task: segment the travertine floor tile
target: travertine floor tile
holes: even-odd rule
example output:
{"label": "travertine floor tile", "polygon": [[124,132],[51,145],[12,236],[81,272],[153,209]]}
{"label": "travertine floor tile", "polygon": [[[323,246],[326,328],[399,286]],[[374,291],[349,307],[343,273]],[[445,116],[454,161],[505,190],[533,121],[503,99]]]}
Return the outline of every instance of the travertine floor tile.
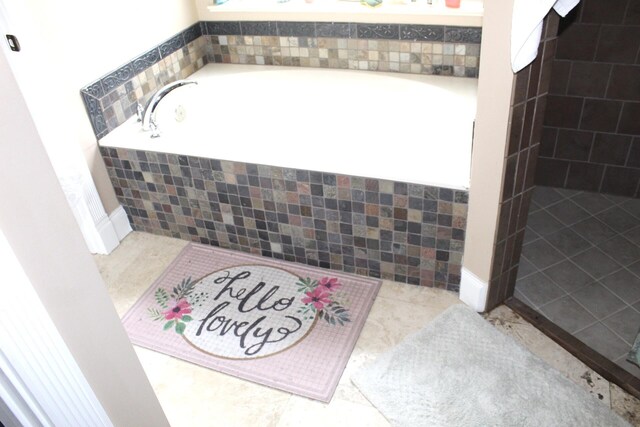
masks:
{"label": "travertine floor tile", "polygon": [[[461,303],[456,294],[446,291],[384,281],[380,291],[343,375],[337,390],[330,404],[325,404],[262,386],[214,371],[153,351],[136,347],[137,354],[170,422],[173,427],[190,426],[309,426],[343,425],[389,426],[388,422],[362,395],[350,381],[351,373],[403,340],[407,335],[418,331],[444,310],[452,305]],[[122,316],[188,243],[180,240],[134,232],[128,236],[111,255],[94,257],[103,276],[118,313]],[[594,395],[632,422],[640,417],[640,402],[615,386],[610,384],[506,307],[502,306],[488,314],[489,321]]]}
{"label": "travertine floor tile", "polygon": [[324,404],[300,397],[296,396],[292,396],[279,421],[276,425],[279,427],[298,427],[303,425],[306,427],[325,427],[330,425],[351,426],[384,427],[390,426],[389,422],[373,407],[369,404],[365,405],[334,398],[330,404]]}
{"label": "travertine floor tile", "polygon": [[610,384],[611,405],[613,410],[633,425],[638,427],[640,424],[640,400],[630,395],[615,384]]}

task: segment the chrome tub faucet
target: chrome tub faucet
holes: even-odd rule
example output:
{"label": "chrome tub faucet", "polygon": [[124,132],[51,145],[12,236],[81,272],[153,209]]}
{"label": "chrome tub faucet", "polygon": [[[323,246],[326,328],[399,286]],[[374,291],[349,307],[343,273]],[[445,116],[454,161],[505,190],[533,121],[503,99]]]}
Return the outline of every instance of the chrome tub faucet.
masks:
{"label": "chrome tub faucet", "polygon": [[152,132],[151,138],[155,138],[159,136],[155,115],[156,108],[164,97],[172,91],[183,86],[193,84],[199,84],[195,81],[191,80],[178,80],[168,84],[159,89],[153,96],[144,108],[138,103],[137,109],[138,121],[142,121],[142,129],[145,131],[151,130]]}

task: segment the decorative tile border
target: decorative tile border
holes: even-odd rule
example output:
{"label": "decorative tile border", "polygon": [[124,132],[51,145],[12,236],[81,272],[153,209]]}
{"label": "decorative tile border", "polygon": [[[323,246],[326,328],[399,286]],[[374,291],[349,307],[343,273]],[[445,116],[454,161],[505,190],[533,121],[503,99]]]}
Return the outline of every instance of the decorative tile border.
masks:
{"label": "decorative tile border", "polygon": [[197,23],[113,71],[82,88],[81,94],[96,137],[101,138],[135,114],[138,103],[145,104],[157,88],[177,79],[185,78],[206,64],[205,41],[202,37],[202,25]]}
{"label": "decorative tile border", "polygon": [[468,192],[392,181],[160,153],[102,147],[101,151],[117,195],[134,229],[316,266],[425,286],[432,286],[457,291],[459,287],[466,222]]}
{"label": "decorative tile border", "polygon": [[416,41],[430,41],[460,43],[481,43],[482,27],[468,27],[433,25],[401,24],[385,24],[321,22],[261,21],[205,21],[203,28],[203,33],[209,35],[262,36],[295,37],[325,37]]}
{"label": "decorative tile border", "polygon": [[145,104],[157,88],[177,79],[185,78],[209,62],[225,62],[255,64],[301,66],[448,75],[477,78],[480,50],[481,28],[394,24],[371,24],[316,22],[230,21],[220,22],[208,21],[197,23],[81,89],[81,94],[96,137],[101,138],[135,114],[138,103]]}

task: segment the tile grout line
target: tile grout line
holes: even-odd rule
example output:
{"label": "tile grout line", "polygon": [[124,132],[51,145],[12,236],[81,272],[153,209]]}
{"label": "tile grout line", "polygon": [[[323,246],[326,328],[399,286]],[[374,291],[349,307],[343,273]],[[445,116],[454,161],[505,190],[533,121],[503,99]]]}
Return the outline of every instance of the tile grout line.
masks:
{"label": "tile grout line", "polygon": [[620,313],[626,309],[628,307],[625,307],[613,313],[609,316],[601,320],[601,323],[615,335],[628,345],[633,347],[633,342],[629,342],[624,338],[614,329],[605,324],[604,321]]}
{"label": "tile grout line", "polygon": [[[576,197],[582,192],[571,195],[566,195],[561,199],[540,208],[537,213],[540,209],[562,224],[563,228],[548,234],[540,234],[530,229],[539,236],[528,243],[541,239],[562,255],[563,259],[542,269],[532,262],[523,254],[522,256],[535,267],[534,271],[523,277],[528,277],[538,272],[562,290],[565,294],[542,305],[534,308],[546,316],[543,310],[545,306],[566,297],[570,298],[596,320],[570,334],[574,336],[598,323],[602,324],[612,335],[627,345],[630,345],[626,340],[603,322],[630,307],[634,312],[639,313],[632,305],[604,284],[603,279],[621,271],[626,271],[634,275],[626,266],[621,264],[607,253],[600,249],[600,245],[613,239],[620,237],[634,246],[638,247],[635,242],[628,239],[625,233],[630,230],[620,231],[611,228],[608,224],[602,223],[616,233],[600,244],[595,243],[576,232],[573,228],[576,224],[591,218],[602,222],[596,215],[611,209],[618,207],[635,218],[638,218],[622,206],[626,201],[615,200],[605,197],[613,206],[595,212],[576,202],[572,201],[577,207],[585,211],[589,216],[571,224],[566,224],[551,212],[546,209]],[[622,307],[612,313],[608,313],[605,317],[599,318],[572,295],[580,290],[569,293],[561,286],[544,272],[548,269],[565,261],[570,262],[592,279],[594,283],[599,285],[623,303]],[[596,278],[572,260],[572,258],[593,248],[596,249],[619,265],[619,268],[607,274],[600,278]],[[574,254],[570,257],[561,251],[546,238],[551,235],[567,229],[573,232],[589,244],[589,247]],[[625,355],[610,359],[615,363]],[[526,297],[526,293],[519,291],[522,295]],[[637,229],[633,227],[629,230]]]}
{"label": "tile grout line", "polygon": [[631,306],[639,301],[640,301],[640,297],[632,302],[628,302],[621,296],[620,296],[606,285],[602,280],[603,279],[607,277],[609,277],[622,271],[626,271],[633,276],[638,277],[630,271],[625,267],[624,266],[617,270],[616,270],[605,276],[602,279],[598,280],[598,284],[599,283],[608,290],[622,300],[628,305]]}
{"label": "tile grout line", "polygon": [[[573,203],[590,215],[590,216],[570,225],[566,225],[545,208],[558,204],[576,197],[581,194],[586,193],[582,191],[578,191],[574,194],[563,194],[557,191],[554,191],[564,197],[563,198],[541,208],[553,218],[557,220],[565,226],[563,228],[552,233],[547,233],[550,235],[562,231],[564,228],[574,232],[584,240],[589,243],[589,247],[570,256],[567,256],[554,245],[545,238],[546,236],[540,233],[538,238],[531,241],[528,244],[540,239],[541,239],[563,255],[563,259],[556,263],[551,264],[542,269],[539,268],[536,264],[531,261],[523,254],[522,256],[537,269],[533,272],[528,274],[519,279],[523,279],[532,275],[539,271],[542,275],[566,293],[564,295],[547,302],[540,307],[557,300],[565,296],[570,295],[578,291],[570,293],[568,292],[561,286],[543,271],[546,270],[565,261],[569,261],[593,280],[591,283],[596,283],[602,286],[608,291],[612,293],[615,297],[621,300],[628,306],[630,305],[607,287],[601,282],[602,279],[623,269],[626,269],[626,266],[620,265],[618,261],[614,259],[606,253],[599,249],[598,245],[583,237],[572,229],[572,226],[590,218],[594,218],[599,220],[595,215],[616,206],[616,202],[607,198],[609,200],[614,203],[614,206],[602,210],[594,214],[589,210],[582,206],[574,202]],[[579,264],[572,260],[572,258],[595,247],[597,249],[620,266],[620,268],[600,278],[597,278],[583,269]],[[620,235],[624,238],[621,232],[617,232],[616,230],[611,230],[617,233],[604,242],[611,240]],[[526,293],[520,291],[520,293],[526,296]],[[593,315],[589,310],[586,311],[590,314]],[[617,204],[623,203],[625,202],[617,202]],[[604,225],[608,227],[605,223]],[[632,241],[631,243],[635,245]]]}

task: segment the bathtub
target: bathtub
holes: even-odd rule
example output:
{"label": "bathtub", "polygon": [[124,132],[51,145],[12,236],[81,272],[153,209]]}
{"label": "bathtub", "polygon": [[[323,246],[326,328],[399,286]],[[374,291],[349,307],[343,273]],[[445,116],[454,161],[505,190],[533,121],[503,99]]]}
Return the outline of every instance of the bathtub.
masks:
{"label": "bathtub", "polygon": [[186,85],[169,93],[159,104],[156,117],[161,136],[153,139],[133,118],[100,140],[100,150],[119,201],[125,209],[133,229],[356,274],[458,291],[465,237],[472,131],[476,92],[476,80],[461,78],[323,69],[211,64],[191,76],[199,85]]}
{"label": "bathtub", "polygon": [[209,64],[189,77],[199,83],[174,90],[158,105],[157,116],[161,137],[152,140],[133,117],[102,139],[100,146],[147,150],[235,161],[377,178],[458,189],[468,189],[470,174],[471,143],[476,103],[477,80],[453,77],[310,68],[222,64]]}

